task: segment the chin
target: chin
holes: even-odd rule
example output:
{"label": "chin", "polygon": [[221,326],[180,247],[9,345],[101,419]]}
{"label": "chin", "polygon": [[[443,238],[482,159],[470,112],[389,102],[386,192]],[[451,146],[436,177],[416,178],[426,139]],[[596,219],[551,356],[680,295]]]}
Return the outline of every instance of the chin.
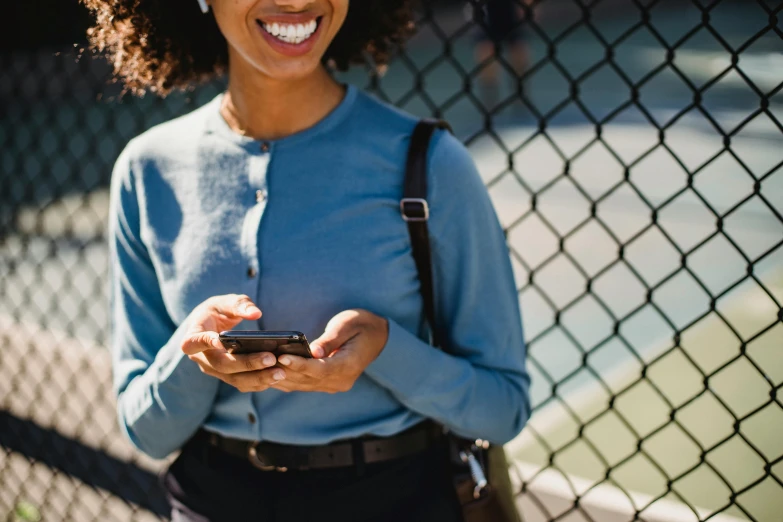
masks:
{"label": "chin", "polygon": [[[267,64],[258,68],[264,75],[275,80],[286,81],[295,81],[304,79],[312,75],[316,70],[320,64],[320,60],[308,60],[307,63],[289,63]],[[280,61],[286,61],[284,59]]]}

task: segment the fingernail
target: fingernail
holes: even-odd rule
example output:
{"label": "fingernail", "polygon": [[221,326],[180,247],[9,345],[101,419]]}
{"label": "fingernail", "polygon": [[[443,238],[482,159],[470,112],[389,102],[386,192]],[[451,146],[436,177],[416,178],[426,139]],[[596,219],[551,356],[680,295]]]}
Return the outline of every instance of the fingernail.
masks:
{"label": "fingernail", "polygon": [[216,338],[211,339],[211,343],[214,347],[218,349],[222,348],[220,341]]}
{"label": "fingernail", "polygon": [[286,366],[290,364],[290,359],[284,357],[284,358],[283,358],[278,359],[278,362],[282,363],[280,364],[286,365]]}
{"label": "fingernail", "polygon": [[311,346],[311,355],[315,358],[320,358],[324,356],[324,351],[322,347],[318,346]]}
{"label": "fingernail", "polygon": [[285,377],[285,373],[282,371],[278,370],[273,373],[273,378],[277,381],[283,380]]}
{"label": "fingernail", "polygon": [[268,354],[266,354],[260,357],[262,364],[266,366],[270,366],[274,364],[275,360],[274,357]]}

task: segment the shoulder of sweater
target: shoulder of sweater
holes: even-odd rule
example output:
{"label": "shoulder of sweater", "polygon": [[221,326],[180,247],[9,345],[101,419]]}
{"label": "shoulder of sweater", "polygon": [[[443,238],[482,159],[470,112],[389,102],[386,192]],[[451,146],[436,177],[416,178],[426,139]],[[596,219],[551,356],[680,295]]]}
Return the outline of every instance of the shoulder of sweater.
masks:
{"label": "shoulder of sweater", "polygon": [[[383,134],[401,134],[410,135],[419,118],[368,93],[360,92],[359,97],[364,121],[373,121],[377,123],[377,132]],[[450,166],[461,166],[470,170],[473,165],[473,161],[468,150],[462,142],[447,131],[437,130],[431,141],[430,148],[430,166],[437,168],[446,163]]]}
{"label": "shoulder of sweater", "polygon": [[429,196],[435,205],[449,207],[458,212],[479,205],[483,205],[488,196],[486,187],[478,170],[476,163],[467,147],[456,137],[446,130],[437,130],[432,139],[428,156],[428,164]]}
{"label": "shoulder of sweater", "polygon": [[156,125],[139,134],[129,142],[124,153],[133,161],[139,161],[143,162],[190,156],[189,152],[194,152],[200,137],[205,131],[207,119],[212,105],[212,100],[204,105],[188,113]]}
{"label": "shoulder of sweater", "polygon": [[356,103],[358,109],[358,113],[362,116],[360,125],[365,125],[369,124],[373,125],[373,133],[368,133],[376,136],[383,135],[410,134],[413,128],[418,121],[417,117],[404,111],[403,110],[380,99],[374,95],[363,91],[359,91]]}

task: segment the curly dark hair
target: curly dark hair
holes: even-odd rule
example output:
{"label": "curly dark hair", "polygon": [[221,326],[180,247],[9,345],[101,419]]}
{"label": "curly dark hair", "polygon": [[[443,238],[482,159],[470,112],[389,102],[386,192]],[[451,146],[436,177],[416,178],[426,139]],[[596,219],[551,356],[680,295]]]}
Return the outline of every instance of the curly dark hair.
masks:
{"label": "curly dark hair", "polygon": [[[127,89],[136,94],[148,91],[164,96],[175,89],[188,89],[199,83],[207,82],[225,73],[228,62],[227,44],[213,16],[202,14],[193,0],[81,0],[94,16],[96,24],[87,31],[93,49],[107,54],[116,75],[121,78]],[[364,64],[369,57],[375,67],[386,65],[393,52],[414,30],[411,0],[357,0],[350,2],[346,20],[322,59],[337,70],[345,70],[352,64]]]}

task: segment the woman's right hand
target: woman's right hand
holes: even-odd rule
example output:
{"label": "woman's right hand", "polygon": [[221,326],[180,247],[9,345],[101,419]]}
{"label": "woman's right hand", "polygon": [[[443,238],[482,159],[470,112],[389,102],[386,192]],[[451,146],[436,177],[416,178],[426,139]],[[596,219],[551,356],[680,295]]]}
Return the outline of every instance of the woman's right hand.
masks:
{"label": "woman's right hand", "polygon": [[181,346],[182,351],[193,361],[198,364],[202,372],[217,378],[243,392],[263,391],[285,378],[285,372],[279,368],[272,368],[278,360],[272,353],[241,354],[233,355],[227,352],[219,339],[219,332],[232,329],[243,320],[255,320],[261,317],[261,312],[246,295],[229,294],[209,298],[194,309],[188,318],[190,325]]}

